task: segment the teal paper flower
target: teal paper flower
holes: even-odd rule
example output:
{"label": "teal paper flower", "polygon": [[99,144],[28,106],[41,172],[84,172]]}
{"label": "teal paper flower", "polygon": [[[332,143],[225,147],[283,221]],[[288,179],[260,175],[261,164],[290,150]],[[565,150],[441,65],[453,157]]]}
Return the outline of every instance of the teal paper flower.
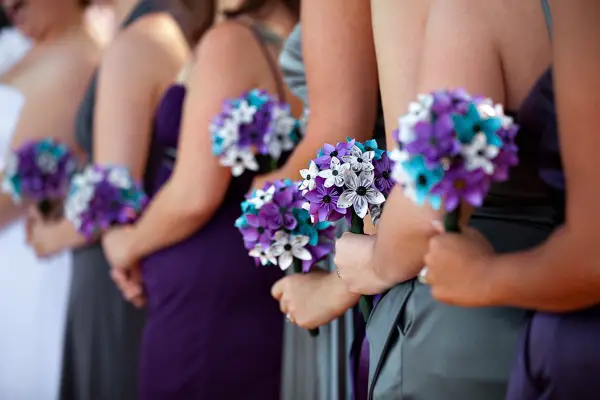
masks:
{"label": "teal paper flower", "polygon": [[483,132],[489,145],[498,147],[502,147],[502,141],[497,133],[502,127],[502,119],[497,117],[492,117],[482,118],[474,103],[471,103],[466,114],[465,115],[455,114],[451,116],[460,142],[463,143],[470,143],[478,132]]}
{"label": "teal paper flower", "polygon": [[375,154],[374,159],[376,160],[380,160],[384,152],[384,150],[378,148],[378,145],[376,140],[374,139],[370,139],[363,143],[357,142],[355,144],[364,154],[364,152],[373,151]]}
{"label": "teal paper flower", "polygon": [[441,205],[441,197],[437,195],[433,195],[431,191],[434,186],[441,181],[444,175],[444,170],[440,167],[432,169],[426,168],[425,159],[421,156],[416,156],[401,164],[406,173],[409,181],[405,192],[411,196],[418,205],[423,205],[427,200],[434,209],[439,209]]}

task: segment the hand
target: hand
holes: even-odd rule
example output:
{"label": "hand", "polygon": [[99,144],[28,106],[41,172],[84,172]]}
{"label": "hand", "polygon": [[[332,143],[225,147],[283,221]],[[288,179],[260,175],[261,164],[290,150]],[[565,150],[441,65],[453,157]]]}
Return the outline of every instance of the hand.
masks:
{"label": "hand", "polygon": [[26,240],[39,258],[46,258],[54,255],[66,249],[65,244],[61,239],[62,235],[57,234],[56,229],[58,223],[45,220],[44,218],[36,207],[29,207],[26,222]]}
{"label": "hand", "polygon": [[336,252],[334,261],[340,278],[345,282],[348,291],[359,294],[370,295],[378,294],[388,289],[390,285],[383,281],[375,272],[370,263],[371,256],[375,240],[375,236],[354,234],[346,232],[336,242]]}
{"label": "hand", "polygon": [[113,269],[127,269],[135,267],[140,258],[133,252],[133,237],[131,233],[132,226],[118,226],[106,231],[102,236],[102,244],[106,258]]}
{"label": "hand", "polygon": [[276,282],[271,291],[273,297],[279,301],[282,313],[289,314],[290,319],[299,326],[308,329],[313,329],[328,323],[340,316],[357,302],[359,297],[347,291],[335,273],[330,273],[323,271],[313,271],[306,274],[296,274],[285,277]]}
{"label": "hand", "polygon": [[438,300],[450,304],[462,306],[484,306],[493,305],[489,303],[490,260],[494,255],[494,251],[491,245],[485,237],[475,229],[467,227],[460,233],[441,233],[430,240],[429,248],[424,258],[425,264],[427,266],[426,281],[431,287],[432,296]]}
{"label": "hand", "polygon": [[281,175],[280,170],[274,171],[269,173],[257,176],[254,178],[251,191],[254,190],[263,188],[267,182],[273,182],[277,180],[281,180],[287,178]]}
{"label": "hand", "polygon": [[144,295],[142,277],[140,269],[138,265],[134,267],[126,270],[124,269],[111,269],[111,277],[118,288],[122,293],[124,298],[138,308],[143,307],[146,303],[146,299]]}

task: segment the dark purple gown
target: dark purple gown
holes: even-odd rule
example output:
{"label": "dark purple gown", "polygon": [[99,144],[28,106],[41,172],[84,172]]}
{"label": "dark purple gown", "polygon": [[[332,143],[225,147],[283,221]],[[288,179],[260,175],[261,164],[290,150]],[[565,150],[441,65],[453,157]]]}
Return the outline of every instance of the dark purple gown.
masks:
{"label": "dark purple gown", "polygon": [[[577,312],[561,314],[543,313],[535,313],[526,327],[522,336],[517,359],[511,372],[507,400],[598,400],[600,396],[600,307],[594,307]],[[550,68],[540,79],[524,103],[520,113],[521,123],[529,128],[529,133],[537,132],[539,150],[537,160],[541,177],[549,187],[554,189],[557,214],[564,218],[564,184],[557,131],[552,74]]]}
{"label": "dark purple gown", "polygon": [[[140,397],[144,400],[211,399],[249,399],[274,400],[279,398],[281,374],[283,326],[284,320],[277,303],[270,296],[271,286],[284,275],[276,268],[257,268],[244,247],[241,234],[234,226],[234,221],[241,213],[240,204],[250,188],[254,174],[248,172],[232,180],[223,203],[211,219],[188,239],[154,254],[144,260],[142,268],[145,287],[148,298],[148,318],[143,337],[140,373]],[[171,166],[164,156],[164,152],[177,147],[182,107],[186,88],[175,84],[166,93],[157,111],[154,142],[149,163],[146,184],[150,194],[154,195],[170,176]]]}

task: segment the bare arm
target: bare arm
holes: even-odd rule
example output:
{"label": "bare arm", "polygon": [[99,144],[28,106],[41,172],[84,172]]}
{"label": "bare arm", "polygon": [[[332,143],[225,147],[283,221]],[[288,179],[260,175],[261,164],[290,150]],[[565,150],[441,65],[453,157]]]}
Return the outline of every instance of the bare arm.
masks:
{"label": "bare arm", "polygon": [[554,75],[562,157],[567,185],[566,224],[543,245],[533,250],[494,257],[491,264],[490,295],[494,303],[511,305],[549,311],[566,311],[583,308],[600,302],[600,249],[597,238],[600,225],[600,179],[597,172],[600,165],[598,154],[600,147],[600,136],[595,133],[600,120],[598,109],[600,102],[600,78],[597,72],[600,65],[600,49],[596,39],[600,34],[600,3],[594,0],[573,0],[569,2],[555,1],[552,5],[554,20]]}
{"label": "bare arm", "polygon": [[326,143],[344,142],[348,136],[362,141],[371,138],[375,121],[378,96],[377,74],[370,16],[369,0],[358,0],[349,2],[345,0],[306,0],[302,5],[302,40],[307,82],[310,101],[310,116],[306,135],[278,174],[294,179],[300,179],[299,171],[306,168],[310,160],[314,158],[316,151]]}
{"label": "bare arm", "polygon": [[211,137],[209,128],[212,118],[219,113],[224,100],[238,96],[243,92],[259,85],[254,71],[242,66],[260,62],[261,54],[250,32],[245,28],[233,23],[223,23],[206,34],[198,48],[196,64],[192,70],[185,102],[177,159],[172,176],[155,197],[145,212],[132,229],[132,253],[139,258],[185,239],[199,229],[207,222],[222,203],[231,179],[231,170],[220,166],[218,159],[211,153]]}
{"label": "bare arm", "polygon": [[[35,76],[26,77],[30,80],[21,90],[26,99],[11,143],[11,148],[17,148],[27,141],[50,137],[57,138],[77,152],[78,148],[74,137],[73,123],[78,106],[78,98],[82,96],[85,88],[84,82],[88,81],[93,70],[95,59],[71,52],[62,52],[51,59],[46,61],[46,65],[37,71]],[[24,214],[26,207],[22,206],[15,206],[9,196],[0,193],[0,228],[11,222]]]}
{"label": "bare arm", "polygon": [[[403,78],[408,81],[417,79],[417,93],[426,93],[443,88],[452,88],[463,87],[473,94],[485,94],[500,103],[504,102],[503,78],[499,56],[493,34],[484,18],[474,18],[471,14],[478,11],[479,6],[473,6],[472,2],[460,0],[451,2],[440,0],[431,7],[429,16],[418,78],[409,73]],[[371,265],[377,275],[390,286],[415,277],[423,265],[423,257],[427,251],[429,239],[436,233],[431,221],[441,219],[441,214],[428,207],[417,206],[403,196],[399,188],[395,188],[385,207],[372,251]],[[395,117],[405,114],[407,110],[406,99],[403,109],[385,109]],[[395,59],[382,56],[384,61],[391,64],[390,68],[395,69]],[[381,65],[382,70],[389,66]]]}

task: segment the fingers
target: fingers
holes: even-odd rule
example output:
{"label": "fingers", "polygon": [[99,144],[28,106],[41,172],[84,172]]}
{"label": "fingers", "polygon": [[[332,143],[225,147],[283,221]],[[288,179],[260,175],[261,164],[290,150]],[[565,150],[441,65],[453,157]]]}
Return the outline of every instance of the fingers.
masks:
{"label": "fingers", "polygon": [[283,291],[286,278],[283,278],[279,280],[272,286],[271,290],[271,294],[273,298],[279,301],[283,295]]}

